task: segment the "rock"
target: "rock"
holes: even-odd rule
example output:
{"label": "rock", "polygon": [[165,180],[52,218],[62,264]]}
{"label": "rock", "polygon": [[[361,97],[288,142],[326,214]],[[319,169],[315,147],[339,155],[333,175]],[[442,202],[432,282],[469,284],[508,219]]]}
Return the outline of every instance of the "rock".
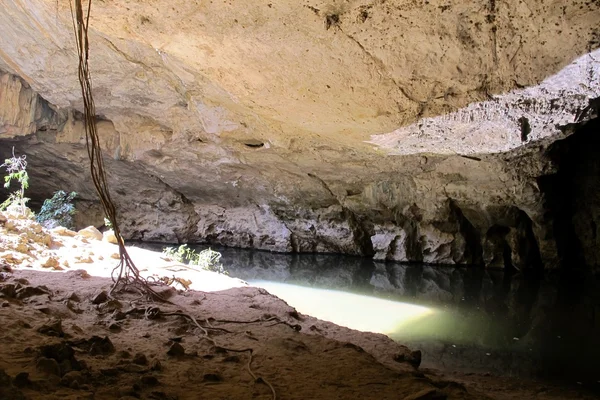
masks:
{"label": "rock", "polygon": [[41,372],[46,374],[55,375],[61,377],[61,371],[60,367],[58,363],[55,359],[46,358],[41,356],[36,363],[36,369]]}
{"label": "rock", "polygon": [[94,336],[88,340],[89,348],[89,353],[92,355],[106,355],[111,354],[115,352],[114,346],[108,337],[101,338],[97,336]]}
{"label": "rock", "polygon": [[47,268],[51,268],[55,269],[60,268],[59,265],[59,261],[56,257],[52,256],[49,256],[41,262],[42,267]]}
{"label": "rock", "polygon": [[102,240],[109,243],[114,244],[118,244],[118,242],[113,230],[111,228],[103,233],[103,237]]}
{"label": "rock", "polygon": [[140,378],[140,380],[141,384],[145,386],[155,386],[159,384],[159,382],[157,378],[155,376],[151,375],[145,375]]}
{"label": "rock", "polygon": [[124,313],[120,311],[115,311],[113,314],[112,318],[116,321],[121,321],[127,318],[127,314]]}
{"label": "rock", "polygon": [[120,358],[125,359],[131,358],[131,353],[129,351],[125,350],[122,350],[117,353],[117,354]]}
{"label": "rock", "polygon": [[134,357],[132,361],[136,364],[139,365],[147,365],[148,363],[148,361],[145,355],[141,353],[137,353]]}
{"label": "rock", "polygon": [[11,377],[6,373],[4,369],[0,369],[0,388],[6,387],[10,387],[11,385]]}
{"label": "rock", "polygon": [[70,277],[71,278],[86,279],[90,277],[89,273],[83,269],[76,269],[78,270],[73,270],[66,272],[66,276]]}
{"label": "rock", "polygon": [[22,263],[25,259],[22,253],[28,253],[28,248],[26,244],[20,243],[14,248],[17,251],[7,251],[0,253],[0,260],[8,264],[16,265]]}
{"label": "rock", "polygon": [[412,365],[413,367],[417,368],[421,365],[422,354],[420,350],[412,351],[408,351],[407,349],[407,351],[403,353],[397,354],[393,357],[394,361],[399,362],[406,362]]}
{"label": "rock", "polygon": [[76,256],[75,259],[77,263],[87,263],[89,264],[94,262],[94,261],[89,255],[87,256]]}
{"label": "rock", "polygon": [[217,373],[206,373],[208,374],[204,374],[203,379],[204,382],[218,382],[223,381],[223,376]]}
{"label": "rock", "polygon": [[53,359],[60,363],[64,361],[75,361],[74,355],[75,353],[72,347],[63,342],[58,343],[46,345],[40,347],[40,352],[42,356],[48,358]]}
{"label": "rock", "polygon": [[434,388],[427,388],[429,389],[424,389],[414,394],[408,396],[403,399],[405,400],[444,400],[448,397],[446,394]]}
{"label": "rock", "polygon": [[77,234],[87,239],[94,240],[101,240],[103,239],[103,235],[98,229],[93,226],[89,226],[85,228],[78,231]]}
{"label": "rock", "polygon": [[105,369],[100,369],[100,373],[105,376],[112,377],[119,376],[121,373],[119,369],[115,368],[103,368]]}
{"label": "rock", "polygon": [[24,400],[29,399],[24,396],[22,392],[11,384],[11,379],[9,375],[2,369],[0,369],[0,398],[3,400]]}
{"label": "rock", "polygon": [[8,298],[14,298],[16,295],[16,285],[12,284],[5,284],[0,287],[0,293],[4,296]]}
{"label": "rock", "polygon": [[168,299],[177,294],[177,289],[171,286],[168,286],[164,288],[159,288],[158,293],[162,299]]}
{"label": "rock", "polygon": [[130,373],[143,373],[148,372],[149,369],[145,367],[139,365],[128,363],[127,363],[120,366],[119,369],[122,371]]}
{"label": "rock", "polygon": [[73,237],[77,235],[77,232],[72,231],[67,228],[60,226],[51,229],[52,234],[56,235],[61,236]]}
{"label": "rock", "polygon": [[117,310],[121,310],[123,306],[121,302],[115,299],[111,299],[102,303],[98,308],[98,309],[102,314],[111,313]]}
{"label": "rock", "polygon": [[29,378],[29,373],[27,372],[20,372],[15,376],[14,380],[14,384],[16,387],[23,388],[31,386],[32,384],[31,380]]}
{"label": "rock", "polygon": [[78,294],[74,292],[72,293],[71,293],[67,299],[69,300],[77,303],[81,301],[81,300]]}
{"label": "rock", "polygon": [[51,359],[56,361],[59,367],[62,376],[63,375],[73,370],[77,371],[85,369],[87,365],[82,361],[78,361],[74,356],[74,350],[70,346],[63,342],[50,345],[45,345],[40,347],[40,353],[43,358]]}
{"label": "rock", "polygon": [[59,319],[52,321],[45,324],[38,328],[37,331],[38,332],[46,335],[51,336],[63,337],[65,334],[62,327],[62,321]]}
{"label": "rock", "polygon": [[153,359],[150,364],[150,370],[153,371],[160,371],[162,370],[162,366],[161,362],[157,359]]}
{"label": "rock", "polygon": [[111,323],[108,328],[109,328],[110,331],[115,332],[120,332],[122,328],[121,327],[118,323]]}
{"label": "rock", "polygon": [[182,345],[176,342],[170,346],[170,347],[167,353],[170,356],[175,357],[179,357],[185,355],[185,351]]}
{"label": "rock", "polygon": [[92,297],[92,304],[99,305],[97,304],[101,304],[105,302],[109,299],[108,295],[106,291],[103,290],[99,292]]}
{"label": "rock", "polygon": [[39,286],[35,287],[31,286],[24,286],[26,287],[19,288],[16,292],[15,298],[20,299],[24,299],[29,297],[47,294],[49,294],[49,290],[44,286]]}
{"label": "rock", "polygon": [[70,371],[63,375],[60,382],[61,385],[69,387],[72,387],[74,382],[77,382],[77,387],[81,384],[86,383],[88,379],[87,378],[81,371]]}

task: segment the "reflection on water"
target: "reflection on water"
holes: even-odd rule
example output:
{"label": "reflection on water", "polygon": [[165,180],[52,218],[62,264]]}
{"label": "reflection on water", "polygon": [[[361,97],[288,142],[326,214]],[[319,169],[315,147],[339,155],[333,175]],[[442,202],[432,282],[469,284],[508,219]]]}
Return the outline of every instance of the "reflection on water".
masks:
{"label": "reflection on water", "polygon": [[541,277],[511,276],[500,271],[489,271],[473,268],[449,268],[389,263],[376,263],[368,259],[336,255],[310,254],[292,255],[224,248],[222,261],[229,274],[265,288],[302,312],[360,330],[382,332],[403,344],[423,352],[423,366],[466,372],[485,372],[523,377],[539,377],[578,382],[591,389],[600,391],[600,277],[575,273],[549,273]]}
{"label": "reflection on water", "polygon": [[299,312],[357,330],[389,334],[397,331],[400,327],[415,323],[419,320],[434,313],[433,309],[417,305],[346,292],[328,289],[321,289],[261,280],[250,280],[252,285],[267,289],[270,293],[279,297],[295,307]]}
{"label": "reflection on water", "polygon": [[302,312],[360,330],[382,332],[414,349],[423,350],[423,366],[526,377],[540,377],[579,382],[595,390],[600,389],[600,279],[596,276],[571,273],[549,273],[541,277],[511,276],[500,271],[489,271],[472,268],[433,267],[425,265],[404,265],[392,263],[376,263],[371,260],[337,255],[308,254],[290,255],[234,249],[221,249],[225,268],[230,274],[265,288]]}

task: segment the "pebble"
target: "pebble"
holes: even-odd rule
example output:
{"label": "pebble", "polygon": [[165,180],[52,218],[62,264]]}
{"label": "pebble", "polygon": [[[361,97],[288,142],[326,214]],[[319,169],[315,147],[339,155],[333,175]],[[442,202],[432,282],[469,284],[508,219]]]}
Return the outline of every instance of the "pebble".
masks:
{"label": "pebble", "polygon": [[137,353],[134,357],[132,361],[136,364],[139,365],[147,365],[148,363],[147,357],[143,354],[141,353]]}
{"label": "pebble", "polygon": [[176,357],[185,355],[185,350],[182,345],[176,342],[171,345],[171,346],[167,353],[169,356],[173,356]]}
{"label": "pebble", "polygon": [[121,358],[126,359],[131,357],[131,353],[130,352],[126,350],[121,350],[123,351],[119,351],[117,355]]}
{"label": "pebble", "polygon": [[110,328],[108,329],[114,332],[118,332],[121,331],[121,326],[117,323],[111,323],[108,328]]}

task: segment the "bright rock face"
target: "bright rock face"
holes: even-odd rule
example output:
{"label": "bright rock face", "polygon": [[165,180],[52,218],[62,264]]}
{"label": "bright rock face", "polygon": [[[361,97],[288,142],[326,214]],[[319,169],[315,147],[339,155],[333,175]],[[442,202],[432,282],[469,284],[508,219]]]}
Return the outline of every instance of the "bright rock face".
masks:
{"label": "bright rock face", "polygon": [[[484,263],[489,266],[554,267],[564,255],[555,217],[571,206],[549,209],[548,188],[539,180],[560,170],[559,162],[551,157],[547,146],[575,132],[575,127],[557,128],[595,115],[583,111],[591,98],[600,97],[599,69],[600,5],[596,2],[514,1],[313,1],[274,0],[270,2],[134,1],[93,1],[90,38],[92,74],[99,129],[115,200],[122,214],[124,234],[133,239],[174,242],[207,242],[279,251],[340,252],[393,260],[441,263]],[[80,226],[103,224],[88,172],[70,12],[67,0],[0,0],[0,156],[6,157],[12,150],[27,154],[31,178],[29,196],[38,202],[58,189],[79,191]],[[582,235],[582,241],[596,240],[595,233]],[[585,256],[585,261],[595,265],[597,257]]]}

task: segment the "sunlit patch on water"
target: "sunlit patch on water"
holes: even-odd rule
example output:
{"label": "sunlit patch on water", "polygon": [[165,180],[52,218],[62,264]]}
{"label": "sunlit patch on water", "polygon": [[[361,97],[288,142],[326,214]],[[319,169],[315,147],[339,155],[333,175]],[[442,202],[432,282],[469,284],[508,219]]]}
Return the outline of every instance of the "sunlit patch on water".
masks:
{"label": "sunlit patch on water", "polygon": [[436,313],[435,309],[402,302],[393,301],[362,295],[334,290],[314,288],[282,283],[259,280],[249,281],[251,285],[264,288],[272,294],[282,299],[302,313],[346,327],[362,331],[389,334],[396,332],[404,326]]}

